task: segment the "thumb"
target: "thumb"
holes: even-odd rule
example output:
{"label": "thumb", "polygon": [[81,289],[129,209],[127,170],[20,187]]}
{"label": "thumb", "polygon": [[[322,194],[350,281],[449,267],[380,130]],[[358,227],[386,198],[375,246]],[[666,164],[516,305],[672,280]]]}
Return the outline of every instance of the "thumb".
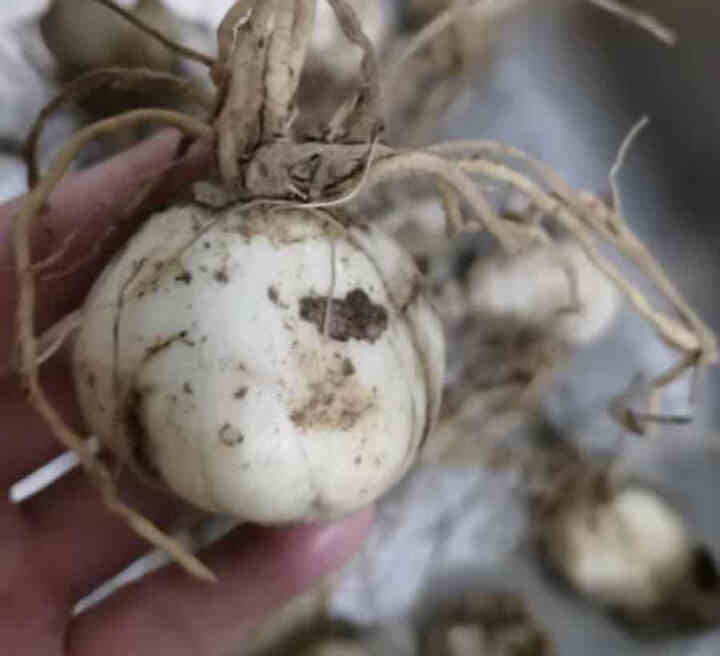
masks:
{"label": "thumb", "polygon": [[271,611],[307,589],[319,578],[343,565],[362,545],[372,520],[372,512],[368,510],[337,523],[306,525],[282,529],[240,527],[201,557],[217,575],[218,583],[212,584],[194,581],[174,566],[149,576],[122,590],[105,602],[74,619],[68,635],[68,654],[73,656],[145,654],[181,656],[185,654],[220,655],[239,643],[250,629],[265,618]]}

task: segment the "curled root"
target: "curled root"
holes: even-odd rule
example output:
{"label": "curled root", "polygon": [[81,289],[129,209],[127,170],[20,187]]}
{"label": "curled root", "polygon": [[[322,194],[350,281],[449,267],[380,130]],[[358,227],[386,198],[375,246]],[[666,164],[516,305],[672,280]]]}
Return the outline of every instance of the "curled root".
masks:
{"label": "curled root", "polygon": [[[469,203],[486,230],[496,237],[504,250],[510,253],[518,252],[519,245],[517,240],[492,206],[480,187],[458,166],[430,152],[418,151],[400,153],[380,160],[373,166],[370,176],[370,184],[394,178],[402,178],[420,175],[432,175],[459,194]],[[461,229],[469,229],[465,226]]]}
{"label": "curled root", "polygon": [[83,467],[100,491],[103,501],[111,511],[124,519],[132,529],[152,544],[166,551],[190,573],[204,580],[215,580],[212,572],[184,548],[119,499],[112,475],[107,466],[90,451],[82,437],[69,428],[48,400],[39,382],[38,373],[43,354],[38,347],[38,338],[35,334],[34,317],[35,295],[35,273],[32,261],[30,234],[33,221],[37,218],[49,196],[81,149],[98,135],[146,122],[159,122],[171,125],[196,138],[211,138],[214,130],[205,123],[179,113],[162,110],[138,110],[96,123],[78,132],[55,158],[47,174],[26,198],[15,218],[13,238],[15,251],[19,294],[16,316],[18,371],[23,389],[29,401],[44,419],[57,439],[67,448],[75,453]]}
{"label": "curled root", "polygon": [[[622,214],[617,177],[629,145],[644,124],[644,120],[635,125],[622,143],[610,175],[615,205],[615,210],[588,194],[574,191],[555,171],[516,148],[493,141],[462,141],[439,144],[417,151],[385,151],[372,167],[368,183],[372,185],[394,178],[429,174],[437,179],[448,232],[485,230],[495,236],[504,251],[519,256],[534,243],[555,243],[559,227],[561,235],[570,235],[581,247],[592,264],[620,290],[635,310],[653,327],[660,338],[680,354],[679,362],[652,382],[648,388],[649,417],[657,417],[663,389],[690,369],[701,372],[703,367],[716,361],[718,356],[716,337],[688,303],[644,245],[629,228]],[[476,178],[509,186],[527,198],[539,213],[531,222],[504,220],[492,207]],[[599,251],[598,242],[608,243],[646,276],[674,310],[674,316],[656,308],[644,293],[629,281],[611,261]],[[479,221],[464,218],[457,198],[463,198]],[[530,169],[530,175],[497,160],[516,161]],[[694,394],[699,372],[690,394]]]}
{"label": "curled root", "polygon": [[[226,185],[236,184],[240,176],[240,159],[256,147],[262,136],[262,120],[267,101],[267,91],[265,87],[265,76],[272,33],[275,0],[264,1],[259,3],[246,1],[235,4],[223,21],[218,31],[219,45],[222,54],[226,56],[214,71],[214,79],[220,90],[221,106],[217,120],[218,142],[218,162],[222,178]],[[271,98],[270,105],[276,105]]]}
{"label": "curled root", "polygon": [[361,49],[363,54],[360,65],[360,88],[357,93],[357,101],[351,114],[345,122],[348,127],[347,136],[350,141],[372,141],[382,130],[382,96],[381,77],[375,50],[372,43],[363,30],[358,17],[348,0],[327,0],[334,12],[340,28],[347,39],[353,44]]}
{"label": "curled root", "polygon": [[[510,185],[530,200],[546,215],[552,217],[577,239],[593,262],[620,288],[637,311],[654,326],[661,338],[680,351],[698,352],[700,364],[713,363],[717,357],[716,339],[711,330],[700,319],[643,244],[630,230],[618,208],[612,209],[599,199],[574,190],[552,169],[515,147],[493,141],[465,140],[434,145],[429,150],[452,158],[464,170]],[[618,251],[640,269],[661,292],[680,316],[680,321],[655,310],[645,296],[625,279],[609,261],[601,256],[594,245],[596,238],[612,244]],[[610,176],[614,197],[619,198],[617,187],[617,174],[630,141],[642,126],[642,122],[635,125],[622,144]],[[502,159],[518,161],[530,168],[536,180],[497,161],[482,158],[483,155]]]}
{"label": "curled root", "polygon": [[314,25],[315,9],[315,0],[301,0],[296,3],[286,3],[283,9],[278,9],[268,55],[268,64],[265,76],[265,88],[267,92],[267,101],[264,108],[263,130],[265,140],[287,136],[294,116],[294,102],[300,79],[299,71],[303,69],[308,46]]}
{"label": "curled root", "polygon": [[27,177],[28,185],[31,189],[38,181],[39,175],[37,159],[37,147],[43,129],[47,121],[61,106],[71,102],[78,102],[104,88],[122,91],[132,91],[153,89],[171,93],[197,104],[210,112],[214,106],[214,100],[207,92],[190,81],[171,74],[140,69],[110,68],[94,70],[75,79],[69,84],[40,111],[22,148],[27,166]]}

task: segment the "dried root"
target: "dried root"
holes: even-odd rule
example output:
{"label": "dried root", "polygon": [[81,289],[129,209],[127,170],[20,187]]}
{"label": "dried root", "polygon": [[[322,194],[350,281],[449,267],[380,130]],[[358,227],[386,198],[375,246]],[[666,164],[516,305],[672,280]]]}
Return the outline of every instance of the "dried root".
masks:
{"label": "dried root", "polygon": [[[581,246],[590,261],[627,299],[636,311],[652,325],[661,339],[680,354],[678,364],[654,380],[649,388],[649,409],[646,419],[651,421],[658,415],[662,390],[690,368],[700,370],[717,359],[716,338],[681,295],[646,248],[628,227],[619,208],[615,211],[599,200],[574,191],[556,173],[519,150],[500,143],[477,141],[439,144],[424,151],[387,154],[374,165],[371,177],[372,183],[395,177],[429,174],[440,180],[447,224],[449,233],[484,230],[494,235],[504,252],[521,257],[535,245],[556,243],[569,238]],[[501,219],[474,178],[504,184],[525,197],[534,209],[531,221],[509,221]],[[643,291],[632,284],[600,250],[600,244],[610,245],[646,276],[674,311],[674,316],[654,306]],[[611,183],[618,201],[617,174],[635,129],[624,142],[611,173]],[[448,190],[462,197],[472,214],[459,225],[457,204],[448,202]],[[518,161],[531,170],[531,176],[506,164],[502,160]],[[547,368],[537,370],[538,380],[542,380]],[[502,384],[489,387],[498,391]]]}
{"label": "dried root", "polygon": [[122,502],[118,496],[112,474],[105,464],[91,453],[82,437],[69,428],[44,394],[37,375],[44,353],[39,350],[34,326],[35,282],[29,235],[32,224],[75,157],[82,147],[99,134],[150,121],[160,122],[177,127],[195,138],[208,138],[212,136],[212,129],[203,123],[184,115],[162,110],[138,110],[114,118],[99,122],[79,132],[55,159],[47,174],[29,195],[15,218],[14,229],[14,242],[19,293],[16,319],[18,352],[18,371],[22,386],[29,401],[43,417],[58,440],[77,455],[82,465],[100,491],[103,501],[111,511],[124,519],[132,529],[155,546],[169,553],[191,573],[204,580],[215,580],[212,572],[174,540],[160,531],[148,520]]}
{"label": "dried root", "polygon": [[[521,258],[536,245],[551,246],[570,239],[580,245],[590,261],[622,291],[636,310],[655,328],[659,336],[680,354],[682,365],[653,382],[656,394],[687,367],[701,368],[717,358],[716,340],[626,224],[618,203],[614,209],[569,187],[556,173],[515,148],[494,142],[476,141],[441,144],[422,150],[392,149],[378,142],[382,133],[380,76],[373,50],[348,0],[329,0],[347,39],[363,51],[360,88],[356,96],[342,106],[326,139],[311,139],[292,131],[297,85],[311,30],[314,2],[310,0],[242,0],[235,3],[218,29],[219,57],[212,64],[212,76],[218,90],[212,123],[172,111],[151,109],[133,111],[90,125],[70,140],[23,203],[15,221],[14,237],[19,295],[17,314],[18,371],[29,401],[45,419],[59,441],[76,453],[111,511],[124,518],[133,530],[168,553],[191,573],[209,581],[213,575],[196,558],[119,499],[110,469],[87,450],[83,438],[64,424],[39,385],[38,372],[45,350],[35,333],[34,315],[36,266],[31,257],[30,232],[50,194],[82,148],[96,136],[151,121],[177,127],[188,137],[217,142],[217,171],[208,181],[222,202],[312,207],[346,204],[380,184],[393,180],[421,177],[435,179],[449,235],[467,232],[487,233],[505,256]],[[653,283],[674,310],[674,315],[655,307],[599,250],[599,244],[611,245]],[[528,200],[533,209],[526,220],[501,215],[484,188],[488,183],[511,188]],[[34,144],[45,117],[67,98],[87,92],[89,86],[113,82],[101,72],[63,94],[43,113],[28,143]],[[547,353],[529,347],[526,354],[533,370],[521,388],[522,395],[536,396]],[[500,379],[485,382],[490,389],[517,383],[510,363],[499,360]],[[152,78],[183,90],[206,106],[206,101],[172,77]],[[622,148],[611,177],[614,185],[626,146]],[[134,84],[124,73],[118,83]],[[139,84],[151,79],[140,75],[134,79]]]}
{"label": "dried root", "polygon": [[[684,299],[643,244],[631,231],[620,213],[612,209],[596,198],[588,199],[588,194],[574,192],[556,173],[516,149],[497,143],[479,142],[473,144],[445,144],[432,148],[437,153],[467,147],[473,148],[475,157],[456,160],[464,171],[477,173],[499,182],[505,182],[526,196],[547,217],[558,224],[575,238],[595,265],[616,284],[633,306],[656,330],[661,338],[681,353],[692,353],[700,365],[708,364],[717,360],[716,338]],[[662,294],[677,314],[677,319],[655,309],[643,293],[626,280],[622,274],[599,251],[596,245],[598,241],[609,243],[647,276]],[[530,166],[547,187],[547,192],[533,179],[495,161],[479,158],[483,152],[496,156],[518,159]]]}
{"label": "dried root", "polygon": [[153,89],[184,98],[211,112],[215,102],[204,89],[199,88],[191,81],[170,74],[140,69],[111,68],[94,70],[77,78],[69,84],[45,106],[36,119],[27,138],[23,149],[28,171],[27,174],[28,186],[32,187],[37,184],[39,176],[37,158],[37,147],[45,124],[55,112],[67,103],[80,102],[85,98],[99,91],[106,90],[143,90]]}

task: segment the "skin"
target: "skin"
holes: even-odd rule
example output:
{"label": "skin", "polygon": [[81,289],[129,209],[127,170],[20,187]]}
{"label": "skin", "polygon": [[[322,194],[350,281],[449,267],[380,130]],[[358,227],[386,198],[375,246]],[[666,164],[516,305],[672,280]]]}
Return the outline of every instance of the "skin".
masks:
{"label": "skin", "polygon": [[[12,504],[7,496],[10,485],[60,453],[62,449],[23,398],[16,383],[0,365],[0,424],[4,447],[0,465],[0,610],[0,643],[6,653],[51,656],[143,656],[207,656],[228,653],[251,628],[290,597],[308,588],[320,577],[338,568],[361,546],[373,516],[368,510],[336,524],[317,524],[274,529],[244,526],[200,555],[219,578],[217,584],[199,583],[173,565],[143,578],[77,617],[72,617],[72,606],[83,596],[147,551],[147,546],[119,520],[107,512],[83,474],[76,470],[21,504]],[[108,256],[138,224],[129,209],[137,200],[140,187],[149,180],[167,179],[158,195],[164,197],[206,170],[209,149],[198,143],[181,161],[173,160],[180,137],[169,131],[86,172],[69,176],[51,199],[36,233],[35,261],[56,250],[68,234],[80,228],[65,257],[52,269],[60,271],[87,255],[99,241],[103,250],[64,277],[39,284],[38,331],[78,306]],[[12,325],[16,294],[10,242],[11,222],[18,200],[0,206],[0,363],[6,363],[11,347]],[[52,402],[75,429],[82,427],[69,373],[67,354],[62,352],[43,367],[43,383]],[[122,496],[161,527],[169,527],[184,511],[178,501],[120,476]]]}

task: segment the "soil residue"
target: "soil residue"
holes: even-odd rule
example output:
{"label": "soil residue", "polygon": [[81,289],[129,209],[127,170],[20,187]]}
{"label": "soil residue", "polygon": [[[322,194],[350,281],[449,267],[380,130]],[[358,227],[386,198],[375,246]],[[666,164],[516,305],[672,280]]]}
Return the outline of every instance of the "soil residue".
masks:
{"label": "soil residue", "polygon": [[[327,323],[327,331],[330,338],[343,342],[353,339],[362,340],[374,343],[388,327],[388,312],[384,306],[373,303],[363,289],[357,288],[348,293],[344,299],[332,299],[329,310],[329,317]],[[328,301],[327,297],[311,296],[301,298],[299,313],[303,320],[313,323],[321,333],[325,331],[326,315]]]}
{"label": "soil residue", "polygon": [[376,407],[376,390],[369,391],[356,383],[351,378],[355,370],[349,358],[336,358],[323,370],[322,378],[308,383],[308,393],[299,403],[295,403],[290,415],[291,421],[297,426],[306,430],[335,430],[346,431],[351,430],[364,415]]}
{"label": "soil residue", "polygon": [[218,431],[218,435],[221,443],[226,446],[232,447],[243,443],[245,438],[243,433],[229,423],[225,423]]}

